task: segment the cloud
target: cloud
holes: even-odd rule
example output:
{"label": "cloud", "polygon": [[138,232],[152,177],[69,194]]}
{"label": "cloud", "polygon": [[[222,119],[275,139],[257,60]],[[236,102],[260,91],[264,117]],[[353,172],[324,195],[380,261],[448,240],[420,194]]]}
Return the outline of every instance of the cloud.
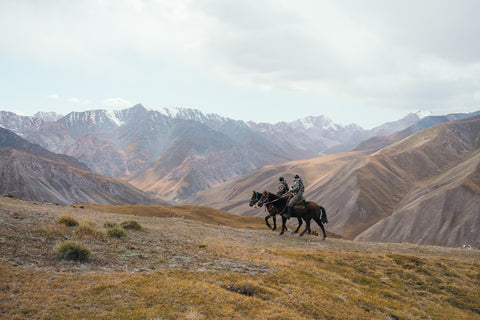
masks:
{"label": "cloud", "polygon": [[133,105],[132,103],[124,99],[120,98],[110,98],[103,101],[103,105],[104,107],[113,108],[118,108],[129,107]]}
{"label": "cloud", "polygon": [[48,99],[57,100],[60,98],[58,94],[52,94],[47,96]]}
{"label": "cloud", "polygon": [[[173,0],[151,1],[132,0],[102,1],[85,0],[84,1],[30,1],[0,1],[0,49],[13,55],[26,56],[61,69],[63,65],[77,66],[95,76],[97,72],[108,75],[113,70],[120,74],[128,69],[130,77],[142,78],[144,69],[161,76],[166,66],[179,72],[204,74],[225,85],[266,92],[297,92],[347,101],[352,104],[408,109],[421,104],[424,109],[478,103],[478,88],[480,84],[480,44],[478,40],[480,0],[458,0],[389,1],[379,0],[357,1],[333,1],[319,0],[273,1]],[[104,100],[104,105],[123,107],[132,104],[120,98]]]}
{"label": "cloud", "polygon": [[77,105],[80,104],[80,99],[73,97],[68,99],[67,98],[67,102],[69,102],[69,103]]}

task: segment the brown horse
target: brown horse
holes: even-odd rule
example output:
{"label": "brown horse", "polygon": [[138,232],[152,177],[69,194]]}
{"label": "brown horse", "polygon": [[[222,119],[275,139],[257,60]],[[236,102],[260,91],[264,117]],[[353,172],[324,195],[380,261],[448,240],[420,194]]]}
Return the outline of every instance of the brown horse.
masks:
{"label": "brown horse", "polygon": [[[314,202],[306,202],[305,205],[295,205],[291,216],[299,219],[303,218],[306,223],[306,229],[299,235],[302,236],[307,231],[311,235],[310,222],[312,219],[319,225],[323,232],[323,240],[327,237],[323,224],[328,222],[325,209]],[[264,204],[273,208],[267,209],[272,214],[279,214],[284,213],[288,198],[280,197],[270,192],[264,191],[257,204],[261,207]],[[280,234],[281,236],[286,229],[286,218],[282,216],[282,230]]]}
{"label": "brown horse", "polygon": [[[266,217],[265,218],[266,225],[272,230],[276,230],[276,215],[282,213],[278,211],[278,208],[270,204],[268,204],[264,207],[266,208],[268,213]],[[258,203],[258,207],[262,207],[264,203],[263,202],[259,203],[259,201],[263,194],[259,192],[253,191],[253,193],[249,203],[250,208]],[[294,233],[297,233],[303,223],[301,218],[298,218],[298,226]],[[273,229],[269,222],[270,217],[273,221]],[[287,198],[283,198],[282,202]]]}

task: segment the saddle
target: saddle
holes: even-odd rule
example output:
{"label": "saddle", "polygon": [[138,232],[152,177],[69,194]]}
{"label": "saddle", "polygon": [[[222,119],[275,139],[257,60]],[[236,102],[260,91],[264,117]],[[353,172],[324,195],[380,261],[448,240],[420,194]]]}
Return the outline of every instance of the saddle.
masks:
{"label": "saddle", "polygon": [[303,196],[300,200],[295,203],[294,208],[295,209],[305,209],[306,205],[306,198],[304,197]]}

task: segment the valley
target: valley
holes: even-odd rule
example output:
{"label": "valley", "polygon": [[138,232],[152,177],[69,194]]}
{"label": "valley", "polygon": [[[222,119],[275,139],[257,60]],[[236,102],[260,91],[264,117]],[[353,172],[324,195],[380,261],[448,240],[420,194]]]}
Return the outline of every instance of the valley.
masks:
{"label": "valley", "polygon": [[349,240],[384,242],[404,242],[455,247],[466,245],[479,248],[480,196],[478,183],[480,119],[477,113],[419,117],[417,113],[367,131],[355,125],[339,126],[324,117],[309,117],[289,123],[267,124],[247,123],[189,109],[150,109],[139,104],[127,109],[114,111],[94,110],[53,116],[39,115],[47,119],[18,116],[5,112],[0,112],[0,125],[11,128],[1,130],[0,190],[3,194],[10,193],[22,199],[41,202],[76,203],[107,205],[186,205],[209,207],[247,217],[264,215],[263,211],[246,205],[253,191],[276,191],[279,177],[283,175],[290,183],[298,173],[306,185],[306,198],[325,207],[329,220],[329,230]]}

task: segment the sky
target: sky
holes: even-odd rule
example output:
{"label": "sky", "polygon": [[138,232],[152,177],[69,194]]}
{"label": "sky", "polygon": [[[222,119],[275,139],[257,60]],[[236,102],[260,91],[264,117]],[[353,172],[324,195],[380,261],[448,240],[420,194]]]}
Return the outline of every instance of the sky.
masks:
{"label": "sky", "polygon": [[119,110],[141,103],[147,106],[192,108],[238,120],[273,123],[323,115],[340,125],[355,123],[367,129],[402,118],[409,113],[424,110],[436,115],[480,110],[480,1],[474,0],[271,0],[111,0],[78,0],[74,1],[36,0],[0,0],[0,109],[30,115],[40,111],[54,111],[61,114],[94,109]]}

